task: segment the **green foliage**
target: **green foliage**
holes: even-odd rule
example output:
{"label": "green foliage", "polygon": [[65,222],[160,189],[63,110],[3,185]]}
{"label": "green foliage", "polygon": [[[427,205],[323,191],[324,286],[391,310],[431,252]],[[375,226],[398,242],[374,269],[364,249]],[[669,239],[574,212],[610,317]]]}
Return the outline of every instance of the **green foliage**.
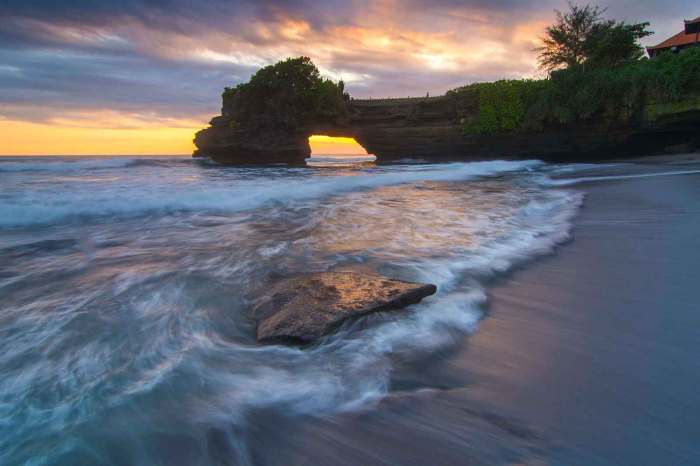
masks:
{"label": "green foliage", "polygon": [[287,59],[261,69],[252,76],[249,82],[240,84],[234,88],[226,88],[223,94],[224,113],[233,118],[238,127],[267,127],[277,129],[293,130],[319,122],[330,121],[344,116],[346,112],[346,101],[349,97],[344,92],[344,85],[342,81],[338,83],[322,78],[317,68],[307,56]]}
{"label": "green foliage", "polygon": [[629,121],[641,117],[645,106],[654,103],[670,103],[679,101],[688,95],[700,91],[700,84],[697,78],[700,68],[700,48],[695,48],[679,54],[671,54],[657,59],[637,61],[618,68],[604,68],[584,73],[578,68],[559,71],[553,74],[528,113],[531,124],[538,125],[551,123],[568,124],[596,119],[604,121]]}
{"label": "green foliage", "polygon": [[582,122],[626,122],[645,117],[645,109],[652,105],[674,104],[700,92],[700,46],[674,54],[667,54],[651,60],[640,60],[615,68],[602,68],[584,72],[581,65],[552,73],[548,79],[542,80],[503,81],[477,84],[454,90],[452,94],[470,93],[478,99],[478,116],[464,123],[464,131],[468,134],[491,134],[511,131],[534,130],[553,125],[572,125]]}
{"label": "green foliage", "polygon": [[556,11],[557,20],[555,24],[546,28],[545,35],[542,39],[543,45],[536,50],[540,53],[539,60],[540,68],[550,72],[563,67],[572,67],[583,63],[586,57],[585,44],[595,25],[601,22],[603,10],[598,7],[587,5],[582,8],[569,2],[569,12]]}
{"label": "green foliage", "polygon": [[561,69],[581,67],[587,69],[621,66],[644,57],[644,50],[639,41],[653,33],[647,30],[649,23],[628,24],[620,21],[604,20],[602,16],[605,10],[588,4],[582,7],[569,2],[569,11],[565,12],[556,11],[557,19],[555,24],[548,27],[542,40],[542,46],[538,48],[540,69],[551,72]]}
{"label": "green foliage", "polygon": [[641,59],[646,55],[639,41],[653,33],[648,31],[649,23],[629,24],[613,21],[605,21],[594,26],[585,41],[584,46],[586,59],[585,64],[589,69],[612,68],[622,66]]}
{"label": "green foliage", "polygon": [[479,113],[477,118],[466,123],[465,132],[472,134],[485,134],[503,132],[516,130],[522,127],[528,109],[532,104],[544,82],[531,80],[504,80],[491,83],[479,83],[461,88],[459,92],[473,93],[477,96],[479,105]]}

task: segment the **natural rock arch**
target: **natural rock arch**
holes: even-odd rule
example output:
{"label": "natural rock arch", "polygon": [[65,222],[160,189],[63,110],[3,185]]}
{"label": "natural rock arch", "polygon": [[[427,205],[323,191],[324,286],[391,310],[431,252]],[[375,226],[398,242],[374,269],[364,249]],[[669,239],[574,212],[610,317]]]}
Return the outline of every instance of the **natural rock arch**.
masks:
{"label": "natural rock arch", "polygon": [[231,117],[223,110],[222,115],[212,119],[210,127],[197,133],[195,143],[198,148],[195,155],[208,156],[221,163],[229,164],[285,163],[302,164],[311,154],[308,138],[315,134],[354,138],[368,153],[376,155],[379,160],[392,160],[404,158],[448,158],[458,156],[464,141],[460,124],[456,118],[454,98],[447,97],[371,100],[348,100],[345,116],[334,121],[309,125],[290,131],[271,127],[254,131],[236,128]]}
{"label": "natural rock arch", "polygon": [[368,100],[351,99],[345,91],[342,81],[337,83],[320,77],[318,70],[308,58],[300,57],[263,68],[246,83],[224,91],[221,115],[212,119],[210,126],[195,135],[196,156],[208,156],[222,164],[269,164],[282,163],[302,165],[311,154],[308,138],[313,134],[352,137],[380,162],[409,158],[435,161],[534,158],[549,160],[587,160],[660,153],[670,150],[690,151],[700,146],[700,107],[691,100],[683,103],[689,107],[653,118],[636,118],[624,120],[591,119],[566,125],[556,121],[543,123],[539,129],[500,131],[485,134],[466,131],[480,116],[480,93],[473,85],[438,97]]}

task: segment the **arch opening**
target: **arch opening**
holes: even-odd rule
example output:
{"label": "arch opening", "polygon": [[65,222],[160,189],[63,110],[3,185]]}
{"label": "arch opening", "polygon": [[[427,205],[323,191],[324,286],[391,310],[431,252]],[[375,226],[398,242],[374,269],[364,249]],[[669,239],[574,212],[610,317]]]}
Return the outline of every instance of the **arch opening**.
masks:
{"label": "arch opening", "polygon": [[323,135],[311,135],[308,139],[311,150],[311,157],[366,157],[370,155],[363,146],[358,143],[354,137],[342,137]]}
{"label": "arch opening", "polygon": [[368,152],[352,137],[320,135],[312,135],[307,139],[311,148],[311,157],[306,160],[307,166],[320,168],[337,167],[358,167],[376,161],[376,157]]}
{"label": "arch opening", "polygon": [[378,160],[374,155],[367,153],[367,151],[355,138],[346,136],[330,136],[323,134],[315,134],[309,137],[309,145],[311,148],[311,158],[306,159],[306,165],[313,167],[355,167],[364,165]]}

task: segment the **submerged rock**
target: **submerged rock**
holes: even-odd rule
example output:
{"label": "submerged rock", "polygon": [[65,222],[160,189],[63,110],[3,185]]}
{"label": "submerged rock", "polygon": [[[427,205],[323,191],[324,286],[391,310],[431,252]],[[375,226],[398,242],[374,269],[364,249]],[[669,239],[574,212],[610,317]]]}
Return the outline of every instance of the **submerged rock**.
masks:
{"label": "submerged rock", "polygon": [[397,309],[420,302],[423,298],[434,294],[437,290],[435,285],[401,281],[379,276],[345,272],[327,272],[310,274],[281,281],[272,286],[255,309],[254,316],[257,322],[257,341],[286,340],[309,343],[331,332],[347,319],[381,311]]}

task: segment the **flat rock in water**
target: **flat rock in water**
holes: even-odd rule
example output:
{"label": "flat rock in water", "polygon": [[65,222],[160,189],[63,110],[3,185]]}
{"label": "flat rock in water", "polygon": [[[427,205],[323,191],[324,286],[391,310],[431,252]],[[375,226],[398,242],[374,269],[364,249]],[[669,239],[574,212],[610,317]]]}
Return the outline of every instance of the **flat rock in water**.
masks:
{"label": "flat rock in water", "polygon": [[331,332],[347,319],[385,310],[398,309],[420,302],[423,298],[436,292],[436,285],[399,281],[380,276],[345,272],[326,272],[305,275],[280,281],[272,286],[255,309],[254,316],[257,322],[257,341],[287,340],[309,343]]}

